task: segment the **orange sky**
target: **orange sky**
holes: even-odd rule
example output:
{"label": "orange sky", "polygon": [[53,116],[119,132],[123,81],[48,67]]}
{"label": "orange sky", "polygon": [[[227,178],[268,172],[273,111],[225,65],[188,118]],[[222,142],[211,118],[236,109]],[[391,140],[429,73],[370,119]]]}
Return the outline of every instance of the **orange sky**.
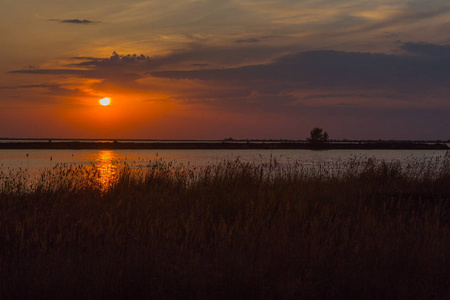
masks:
{"label": "orange sky", "polygon": [[[0,11],[0,138],[107,138],[172,139],[220,139],[229,138],[304,139],[312,127],[323,127],[335,139],[449,139],[450,36],[449,32],[450,6],[444,1],[325,1],[211,1],[177,0],[171,2],[102,0],[96,1],[19,1],[5,0]],[[99,106],[99,98],[111,98],[111,106]]]}

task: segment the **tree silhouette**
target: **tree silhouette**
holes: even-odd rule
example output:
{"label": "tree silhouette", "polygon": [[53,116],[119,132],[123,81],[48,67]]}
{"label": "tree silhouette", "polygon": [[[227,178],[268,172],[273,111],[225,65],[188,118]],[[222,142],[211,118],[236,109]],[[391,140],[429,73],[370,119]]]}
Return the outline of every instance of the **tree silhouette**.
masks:
{"label": "tree silhouette", "polygon": [[306,139],[309,143],[313,143],[315,144],[320,143],[324,143],[329,141],[329,138],[328,133],[321,128],[317,127],[314,127],[310,132],[310,137]]}

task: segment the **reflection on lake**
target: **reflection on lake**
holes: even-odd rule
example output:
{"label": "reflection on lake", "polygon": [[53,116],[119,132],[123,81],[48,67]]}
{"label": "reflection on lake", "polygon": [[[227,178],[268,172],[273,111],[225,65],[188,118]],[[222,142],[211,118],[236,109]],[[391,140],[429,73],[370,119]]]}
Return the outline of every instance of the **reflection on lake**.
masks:
{"label": "reflection on lake", "polygon": [[97,170],[98,182],[101,185],[102,189],[106,189],[109,186],[117,172],[118,168],[120,164],[120,159],[119,155],[115,151],[107,150],[101,150],[93,153],[90,159],[95,169]]}

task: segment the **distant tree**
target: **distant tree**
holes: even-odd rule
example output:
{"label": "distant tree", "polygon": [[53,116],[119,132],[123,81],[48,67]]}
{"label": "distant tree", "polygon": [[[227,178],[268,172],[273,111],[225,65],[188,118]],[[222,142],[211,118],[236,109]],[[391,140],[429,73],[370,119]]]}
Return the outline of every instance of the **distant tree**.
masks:
{"label": "distant tree", "polygon": [[314,127],[310,132],[310,137],[306,140],[310,143],[325,143],[329,141],[329,138],[328,133],[321,128],[317,127]]}

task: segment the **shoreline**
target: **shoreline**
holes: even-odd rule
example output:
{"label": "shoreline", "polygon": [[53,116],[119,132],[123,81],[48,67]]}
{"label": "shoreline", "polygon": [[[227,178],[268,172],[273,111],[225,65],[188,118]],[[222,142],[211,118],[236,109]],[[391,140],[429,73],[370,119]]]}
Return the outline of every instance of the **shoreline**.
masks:
{"label": "shoreline", "polygon": [[146,149],[150,150],[154,149],[181,150],[263,150],[267,149],[270,150],[276,149],[285,150],[291,149],[316,150],[446,150],[450,149],[446,144],[439,143],[429,144],[413,142],[361,142],[357,144],[353,143],[333,143],[313,144],[301,142],[229,142],[227,141],[214,143],[200,142],[176,142],[178,143],[162,142],[154,143],[118,142],[113,142],[14,142],[0,143],[0,150],[39,149],[44,149],[53,150],[57,149],[64,150],[84,150],[88,149],[109,150],[133,150]]}

